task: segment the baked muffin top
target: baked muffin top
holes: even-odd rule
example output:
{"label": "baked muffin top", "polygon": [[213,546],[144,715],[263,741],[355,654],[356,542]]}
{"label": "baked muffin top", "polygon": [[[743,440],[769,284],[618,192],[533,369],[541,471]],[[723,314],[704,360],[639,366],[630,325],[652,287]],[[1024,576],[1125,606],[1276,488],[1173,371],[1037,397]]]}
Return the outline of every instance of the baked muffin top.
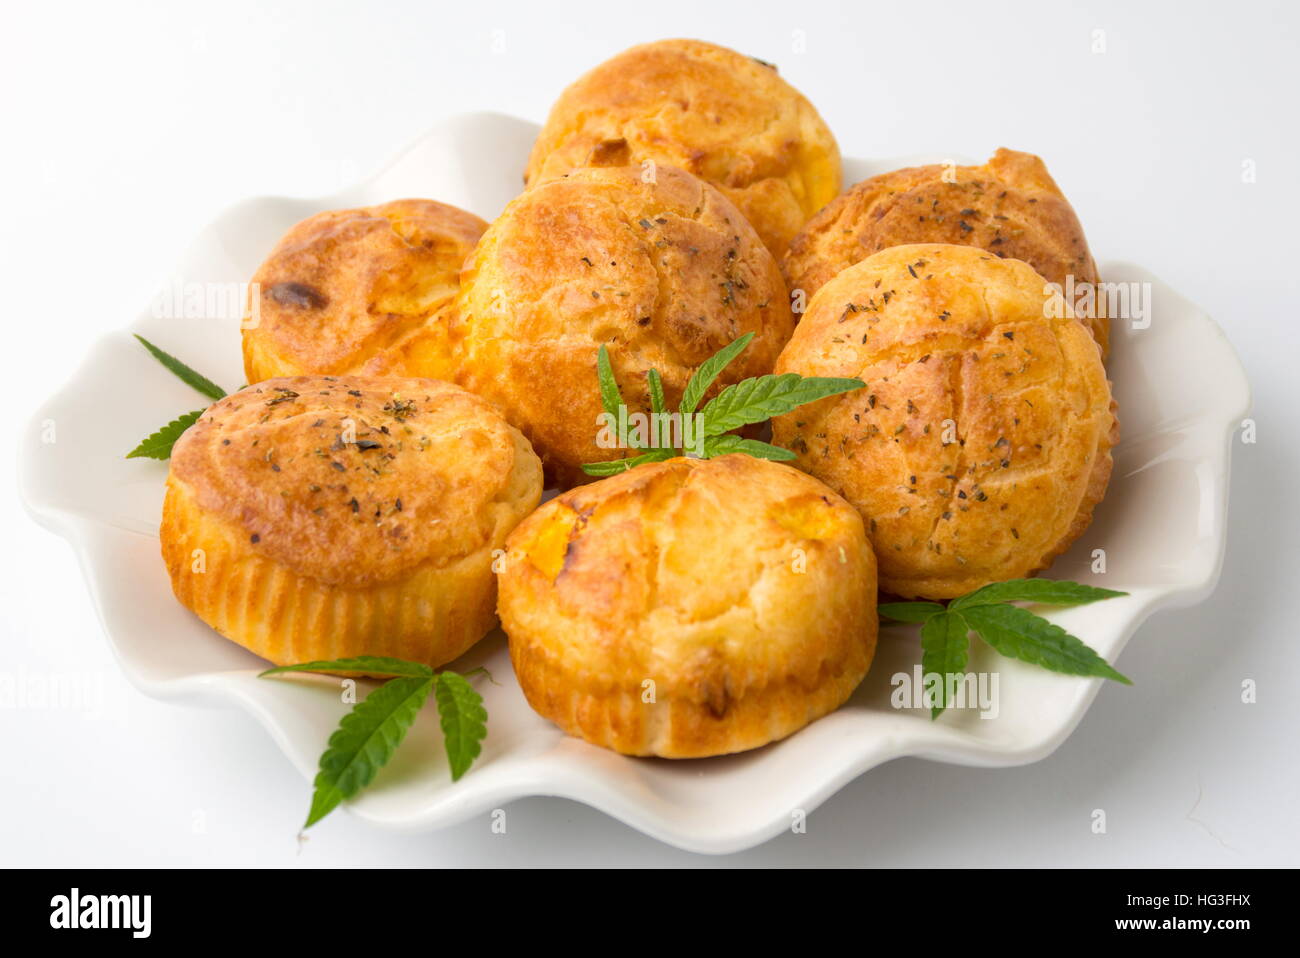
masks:
{"label": "baked muffin top", "polygon": [[675,408],[691,374],[700,363],[745,333],[757,334],[747,349],[724,373],[720,385],[769,371],[794,325],[778,266],[747,222],[719,191],[686,172],[664,165],[648,183],[639,167],[587,168],[540,185],[513,200],[486,233],[465,269],[453,329],[463,366],[457,381],[495,403],[532,441],[550,472],[569,483],[583,480],[578,465],[617,457],[618,452],[596,446],[596,416],[602,411],[596,370],[598,347],[606,344],[628,407],[649,410],[647,369],[659,369],[670,408]]}
{"label": "baked muffin top", "polygon": [[834,137],[809,101],[781,78],[774,66],[724,47],[696,40],[672,39],[635,46],[594,68],[564,91],[553,107],[532,151],[525,176],[527,186],[588,164],[615,165],[653,160],[683,168],[721,188],[746,216],[778,257],[806,220],[839,192],[841,181],[840,155]]}
{"label": "baked muffin top", "polygon": [[171,479],[189,486],[201,508],[227,522],[260,551],[299,574],[335,585],[360,585],[391,579],[427,562],[440,563],[476,550],[491,537],[499,522],[510,521],[511,505],[540,492],[540,464],[523,438],[489,404],[451,383],[405,378],[287,377],[252,385],[213,404],[175,443],[170,463]]}
{"label": "baked muffin top", "polygon": [[[503,616],[521,632],[544,637],[553,657],[575,667],[575,679],[589,687],[639,688],[643,678],[655,678],[662,692],[707,700],[710,696],[740,698],[748,688],[796,675],[811,689],[826,661],[846,653],[838,644],[861,643],[874,636],[875,565],[858,512],[817,480],[788,466],[738,453],[709,460],[678,458],[641,467],[561,495],[521,522],[509,539],[510,562],[503,580]],[[848,610],[857,610],[859,621],[848,621]]]}
{"label": "baked muffin top", "polygon": [[1042,278],[1027,264],[961,245],[914,245],[888,248],[841,272],[817,292],[775,370],[811,376],[854,376],[866,381],[866,388],[815,403],[773,420],[774,442],[798,453],[798,463],[861,508],[880,564],[881,588],[900,595],[943,598],[1040,569],[1081,531],[1105,488],[1115,427],[1110,390],[1096,345],[1057,293],[1045,294]]}
{"label": "baked muffin top", "polygon": [[259,312],[247,316],[243,336],[246,375],[251,383],[276,375],[364,373],[370,375],[451,376],[452,361],[440,355],[439,345],[420,342],[422,337],[438,334],[457,291],[459,270],[487,224],[471,213],[432,200],[406,199],[371,207],[323,212],[298,223],[286,233],[252,279]]}
{"label": "baked muffin top", "polygon": [[[1001,148],[982,166],[931,165],[897,170],[859,182],[817,214],[791,244],[782,265],[790,289],[803,289],[807,298],[845,268],[887,247],[920,243],[943,243],[978,247],[1003,258],[1024,260],[1048,281],[1065,287],[1067,275],[1077,284],[1098,282],[1096,267],[1076,214],[1038,156]],[[1088,321],[1104,353],[1107,347],[1108,324],[1102,317]]]}

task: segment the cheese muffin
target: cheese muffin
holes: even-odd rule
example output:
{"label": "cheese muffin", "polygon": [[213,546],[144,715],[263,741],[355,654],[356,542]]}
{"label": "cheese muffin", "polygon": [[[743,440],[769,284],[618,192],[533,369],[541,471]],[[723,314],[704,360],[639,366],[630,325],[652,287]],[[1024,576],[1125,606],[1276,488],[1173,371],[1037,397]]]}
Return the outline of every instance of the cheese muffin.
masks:
{"label": "cheese muffin", "polygon": [[886,248],[840,273],[817,292],[775,370],[810,376],[857,376],[868,384],[861,390],[816,402],[773,420],[773,442],[797,452],[798,463],[860,509],[878,560],[882,590],[907,598],[948,599],[992,582],[1030,575],[1046,566],[1084,531],[1107,486],[1118,429],[1111,394],[1097,345],[1057,292],[1044,293],[1044,281],[1029,265],[966,246],[916,245]]}
{"label": "cheese muffin", "polygon": [[255,383],[275,376],[359,374],[451,378],[456,365],[446,339],[448,316],[458,288],[458,273],[487,224],[469,212],[429,200],[406,199],[367,208],[322,212],[290,228],[255,274],[243,331],[243,353],[247,380]]}
{"label": "cheese muffin", "polygon": [[222,635],[277,665],[361,655],[393,656],[437,666],[457,658],[495,625],[496,579],[491,565],[510,531],[540,501],[541,465],[522,435],[485,402],[449,383],[412,378],[289,377],[250,386],[213,404],[176,442],[171,458],[161,528],[162,551],[177,598]]}
{"label": "cheese muffin", "polygon": [[625,754],[683,759],[745,751],[785,737],[844,703],[869,669],[877,637],[875,562],[858,513],[822,483],[786,465],[736,454],[708,460],[680,458],[642,466],[551,500],[521,524],[510,537],[498,604],[516,675],[531,707],[570,734]]}
{"label": "cheese muffin", "polygon": [[836,140],[809,101],[780,77],[775,66],[720,46],[695,40],[673,39],[636,46],[597,66],[562,93],[535,144],[524,176],[527,186],[588,164],[608,165],[662,163],[686,169],[721,189],[752,223],[773,254],[779,256],[810,216],[837,195],[841,187],[841,162]]}
{"label": "cheese muffin", "polygon": [[[1046,279],[1066,290],[1077,287],[1097,293],[1098,272],[1077,216],[1039,156],[1000,148],[983,166],[926,166],[897,170],[859,182],[816,215],[792,243],[782,265],[791,290],[803,289],[806,299],[845,268],[886,247],[919,243],[944,243],[978,247],[1002,257],[1024,260]],[[1104,297],[1091,307],[1086,320],[1105,356],[1108,349],[1108,327]]]}
{"label": "cheese muffin", "polygon": [[462,364],[458,380],[472,391],[493,401],[532,442],[554,481],[566,486],[586,480],[580,464],[620,458],[629,451],[599,447],[597,419],[602,410],[597,373],[598,347],[606,345],[629,410],[649,411],[647,370],[659,370],[669,407],[675,409],[690,375],[705,359],[747,332],[756,334],[751,344],[722,375],[718,386],[768,372],[794,327],[778,265],[743,217],[720,192],[685,171],[660,166],[655,182],[646,182],[638,167],[587,168],[535,187],[513,200],[487,231],[463,273],[453,335]]}

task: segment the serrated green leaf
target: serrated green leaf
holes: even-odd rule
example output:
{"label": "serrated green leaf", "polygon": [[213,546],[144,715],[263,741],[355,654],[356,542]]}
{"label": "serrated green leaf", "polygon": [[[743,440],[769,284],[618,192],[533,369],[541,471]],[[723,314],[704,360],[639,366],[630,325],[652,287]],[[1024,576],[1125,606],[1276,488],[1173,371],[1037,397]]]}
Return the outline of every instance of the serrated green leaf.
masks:
{"label": "serrated green leaf", "polygon": [[647,381],[652,413],[661,414],[667,412],[661,376],[656,368],[650,368],[647,372]]}
{"label": "serrated green leaf", "polygon": [[987,585],[952,601],[949,608],[956,609],[1007,602],[1026,601],[1058,606],[1074,606],[1125,595],[1129,593],[1099,588],[1065,580],[1033,579],[1014,579]]}
{"label": "serrated green leaf", "polygon": [[606,477],[618,474],[642,464],[663,461],[678,455],[676,450],[665,448],[651,450],[639,456],[618,460],[614,460],[583,464],[581,470],[588,475],[599,477]]}
{"label": "serrated green leaf", "polygon": [[941,678],[931,710],[933,720],[948,707],[948,676],[965,674],[969,642],[967,624],[959,613],[941,612],[930,616],[921,628],[922,650],[922,671],[924,676],[935,674]]}
{"label": "serrated green leaf", "polygon": [[908,602],[885,603],[878,606],[878,614],[897,621],[913,623],[924,622],[932,616],[945,611],[945,607],[939,603],[923,601],[906,601]]}
{"label": "serrated green leaf", "polygon": [[744,453],[757,458],[781,461],[795,460],[798,456],[792,451],[757,440],[743,438],[735,435],[707,436],[704,441],[704,458],[712,458],[733,453]]}
{"label": "serrated green leaf", "polygon": [[204,414],[207,410],[197,410],[178,417],[143,440],[130,452],[126,455],[126,458],[146,457],[159,460],[166,460],[170,458],[174,444],[186,430]]}
{"label": "serrated green leaf", "polygon": [[785,414],[802,405],[830,396],[862,388],[865,384],[862,380],[853,378],[803,377],[796,373],[754,377],[728,386],[703,409],[705,434],[711,436],[724,434],[744,425],[764,422],[774,416]]}
{"label": "serrated green leaf", "polygon": [[184,382],[201,393],[214,400],[219,400],[227,395],[223,389],[187,365],[138,334],[134,334],[136,339],[166,368]]}
{"label": "serrated green leaf", "polygon": [[617,421],[623,401],[613,370],[607,347],[603,344],[599,347],[597,361],[599,388],[603,409]]}
{"label": "serrated green leaf", "polygon": [[684,416],[694,413],[701,399],[724,369],[746,348],[755,335],[751,332],[745,334],[707,359],[698,367],[685,388],[679,411]]}
{"label": "serrated green leaf", "polygon": [[373,656],[359,656],[333,660],[319,660],[271,668],[259,673],[260,677],[296,672],[307,672],[329,674],[348,674],[359,673],[379,677],[432,677],[434,670],[425,664],[387,657]]}
{"label": "serrated green leaf", "polygon": [[439,672],[436,681],[436,699],[452,780],[456,781],[466,772],[481,752],[481,744],[487,733],[486,723],[488,716],[481,696],[465,678],[453,672]]}
{"label": "serrated green leaf", "polygon": [[434,686],[435,677],[427,676],[392,679],[358,703],[344,716],[321,757],[311,805],[304,828],[310,827],[336,807],[341,801],[354,795],[371,782],[399,746]]}
{"label": "serrated green leaf", "polygon": [[1066,674],[1102,677],[1132,685],[1128,678],[1119,673],[1086,644],[1060,627],[1030,611],[1019,606],[1000,604],[969,606],[961,609],[961,614],[971,628],[999,653]]}

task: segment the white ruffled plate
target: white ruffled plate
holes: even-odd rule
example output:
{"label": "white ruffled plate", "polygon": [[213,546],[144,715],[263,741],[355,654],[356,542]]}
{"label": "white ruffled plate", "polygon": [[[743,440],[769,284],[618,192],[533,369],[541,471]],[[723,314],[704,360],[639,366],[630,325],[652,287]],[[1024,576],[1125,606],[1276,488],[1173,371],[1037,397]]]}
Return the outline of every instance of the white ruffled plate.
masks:
{"label": "white ruffled plate", "polygon": [[[1014,765],[1040,760],[1065,741],[1093,699],[1101,681],[1060,676],[1004,659],[975,642],[972,669],[999,673],[999,714],[983,720],[977,710],[950,710],[933,723],[925,710],[891,707],[891,675],[911,671],[920,659],[914,626],[884,629],[872,671],[847,705],[781,743],[735,757],[677,762],[626,758],[565,736],[530,710],[513,679],[503,636],[496,631],[455,667],[487,666],[499,685],[479,679],[491,720],[482,756],[460,783],[449,779],[434,710],[427,707],[393,762],[348,809],[377,825],[407,829],[440,828],[530,795],[562,796],[589,804],[665,842],[697,852],[730,853],[771,839],[863,771],[907,755],[978,766]],[[246,709],[260,721],[307,780],[343,711],[336,680],[322,677],[258,680],[265,663],[217,635],[173,599],[156,538],[167,464],[122,456],[172,415],[202,407],[206,401],[159,366],[129,335],[138,331],[232,390],[243,382],[237,323],[230,319],[157,318],[152,305],[127,328],[101,338],[73,380],[45,403],[25,437],[20,479],[23,496],[37,520],[72,543],[121,668],[140,689],[159,698],[228,703]],[[1081,637],[1113,663],[1143,620],[1157,608],[1198,603],[1215,587],[1223,554],[1231,442],[1250,404],[1247,380],[1232,347],[1210,317],[1136,265],[1111,262],[1100,270],[1106,281],[1150,283],[1152,312],[1149,328],[1114,325],[1110,365],[1123,431],[1110,490],[1088,531],[1048,574],[1127,591],[1131,595],[1080,608],[1048,611],[1048,617]],[[501,114],[474,114],[447,121],[414,144],[381,174],[338,195],[319,199],[255,198],[232,207],[196,239],[174,274],[179,283],[245,283],[285,228],[317,211],[416,196],[457,204],[490,220],[517,191],[536,126]],[[934,157],[846,162],[846,182]],[[1090,572],[1095,549],[1106,550],[1107,573]]]}

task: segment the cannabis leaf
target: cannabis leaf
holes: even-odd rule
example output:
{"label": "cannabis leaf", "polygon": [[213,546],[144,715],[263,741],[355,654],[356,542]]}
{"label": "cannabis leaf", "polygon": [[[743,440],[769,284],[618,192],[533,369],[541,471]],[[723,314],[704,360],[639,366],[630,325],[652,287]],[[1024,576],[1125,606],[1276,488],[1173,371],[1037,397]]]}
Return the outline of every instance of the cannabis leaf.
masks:
{"label": "cannabis leaf", "polygon": [[438,673],[436,681],[436,699],[452,778],[455,782],[465,773],[481,752],[481,744],[487,733],[486,723],[487,715],[480,696],[465,678],[453,672]]}
{"label": "cannabis leaf", "polygon": [[612,369],[610,357],[606,346],[602,344],[598,351],[597,365],[599,386],[602,404],[606,412],[617,419],[620,406],[624,405],[621,393]]}
{"label": "cannabis leaf", "polygon": [[685,388],[679,410],[683,416],[694,412],[700,400],[724,369],[749,345],[755,334],[751,332],[745,334],[706,360],[697,368]]}
{"label": "cannabis leaf", "polygon": [[[795,373],[752,377],[726,387],[697,414],[698,403],[728,365],[747,347],[755,335],[748,332],[700,364],[686,385],[677,415],[682,419],[677,434],[684,440],[689,433],[701,438],[702,459],[742,452],[758,458],[786,461],[798,458],[794,452],[768,443],[731,434],[733,430],[746,425],[757,424],[790,411],[806,403],[864,387],[865,382],[853,378],[803,377]],[[635,457],[585,464],[581,467],[587,475],[602,477],[615,475],[641,464],[662,461],[680,454],[677,448],[654,447]],[[625,407],[605,345],[598,350],[597,369],[601,401],[606,412],[616,420]],[[660,373],[652,368],[646,374],[652,415],[667,413]],[[628,441],[633,449],[646,450],[636,430]],[[698,421],[693,433],[687,426],[692,416]]]}
{"label": "cannabis leaf", "polygon": [[378,677],[433,677],[435,671],[427,665],[394,658],[374,656],[359,656],[334,660],[320,660],[297,664],[273,667],[260,673],[258,677],[264,677],[294,672],[309,672],[345,675],[362,674]]}
{"label": "cannabis leaf", "polygon": [[184,382],[211,399],[218,400],[228,395],[223,389],[178,359],[158,347],[140,335],[135,334],[135,338],[164,366]]}
{"label": "cannabis leaf", "polygon": [[355,704],[332,735],[321,758],[305,829],[319,821],[340,803],[366,787],[397,750],[432,691],[435,695],[452,779],[457,781],[479,755],[488,717],[481,697],[464,676],[448,671],[436,672],[425,664],[386,657],[362,656],[333,660],[321,660],[266,669],[259,678],[297,672],[382,676],[388,680],[363,700]]}
{"label": "cannabis leaf", "polygon": [[[178,417],[140,442],[137,447],[127,454],[126,458],[145,457],[161,460],[169,459],[174,444],[190,425],[197,421],[206,410],[199,410]],[[219,400],[227,395],[223,389],[178,359],[158,347],[140,335],[135,334],[135,338],[166,368],[187,384],[209,398]]]}
{"label": "cannabis leaf", "polygon": [[178,417],[143,440],[128,454],[126,458],[146,457],[159,460],[167,460],[170,456],[174,444],[185,431],[207,411],[197,410]]}
{"label": "cannabis leaf", "polygon": [[1091,648],[1059,626],[1024,608],[1008,605],[986,605],[964,609],[959,613],[984,640],[1004,656],[1015,658],[1058,672],[1083,676],[1098,676],[1129,684],[1133,682],[1114,669]]}
{"label": "cannabis leaf", "polygon": [[933,615],[945,611],[945,607],[941,603],[924,601],[881,604],[878,609],[879,613],[897,621],[913,623],[923,623]]}
{"label": "cannabis leaf", "polygon": [[1028,601],[1057,606],[1071,606],[1085,604],[1103,599],[1121,596],[1127,593],[1099,588],[1065,580],[1033,579],[1014,579],[987,585],[955,600],[949,605],[952,609],[1019,601]]}
{"label": "cannabis leaf", "polygon": [[937,717],[949,704],[947,697],[950,676],[959,676],[965,673],[968,653],[968,637],[969,627],[960,614],[949,612],[940,612],[928,618],[922,625],[922,669],[924,675],[936,675],[940,677],[931,709],[933,718]]}
{"label": "cannabis leaf", "polygon": [[330,738],[327,749],[321,757],[309,813],[303,827],[310,827],[335,808],[340,802],[368,785],[401,743],[434,685],[433,677],[412,678],[404,677],[393,679],[356,704]]}
{"label": "cannabis leaf", "polygon": [[1001,654],[1065,674],[1106,678],[1126,684],[1133,684],[1078,638],[1026,608],[1007,603],[1025,601],[1070,607],[1128,594],[1062,580],[1018,579],[991,584],[948,602],[947,607],[937,602],[914,601],[880,604],[878,611],[884,617],[902,622],[921,623],[923,673],[940,677],[931,700],[933,719],[948,706],[949,677],[965,674],[971,630]]}
{"label": "cannabis leaf", "polygon": [[673,449],[656,449],[638,456],[624,459],[599,462],[583,465],[583,470],[586,474],[599,477],[605,477],[617,474],[646,463],[662,461],[671,458],[678,453]]}
{"label": "cannabis leaf", "polygon": [[704,409],[705,434],[711,436],[721,435],[744,425],[763,422],[775,416],[789,412],[803,404],[862,387],[864,383],[857,379],[814,377],[802,377],[797,372],[751,378],[726,387]]}
{"label": "cannabis leaf", "polygon": [[758,458],[785,461],[797,459],[797,455],[790,450],[760,441],[729,434],[720,436],[707,436],[704,445],[705,459],[732,453],[745,453]]}
{"label": "cannabis leaf", "polygon": [[657,369],[652,368],[647,371],[647,382],[649,393],[652,413],[660,414],[667,411],[661,376]]}

